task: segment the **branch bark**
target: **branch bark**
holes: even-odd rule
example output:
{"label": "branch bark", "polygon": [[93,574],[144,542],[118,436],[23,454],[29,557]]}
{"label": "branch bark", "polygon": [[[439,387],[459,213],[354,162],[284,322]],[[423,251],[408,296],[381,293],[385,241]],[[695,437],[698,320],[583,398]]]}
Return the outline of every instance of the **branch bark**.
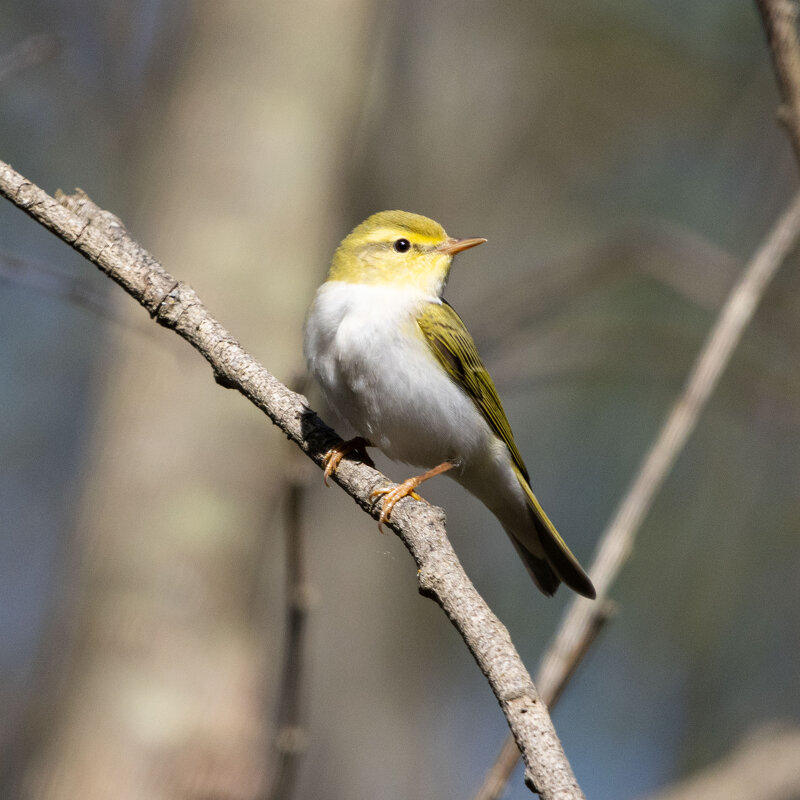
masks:
{"label": "branch bark", "polygon": [[[130,237],[119,218],[95,205],[83,192],[52,197],[0,160],[0,193],[84,256],[140,303],[159,324],[171,329],[192,345],[211,365],[216,382],[239,391],[267,415],[308,457],[321,467],[324,453],[341,439],[311,410],[305,397],[289,390],[263,367],[208,311],[191,287],[170,275],[155,258]],[[507,632],[468,579],[446,536],[443,510],[405,498],[395,507],[390,525],[416,561],[420,593],[438,603],[462,636],[497,698],[526,763],[526,784],[546,800],[575,800],[583,797],[547,711]],[[334,476],[336,481],[365,511],[377,519],[379,512],[370,501],[371,491],[390,482],[381,473],[361,463],[344,460]]]}
{"label": "branch bark", "polygon": [[[565,687],[600,633],[616,612],[616,606],[611,600],[605,598],[594,604],[594,613],[591,628],[578,647],[571,654],[572,660],[563,673],[559,682],[551,682],[542,686],[538,675],[536,682],[543,700],[551,711],[559,700]],[[520,750],[512,735],[508,735],[505,740],[491,768],[486,774],[483,782],[473,800],[498,800],[503,794],[513,772],[519,762]]]}

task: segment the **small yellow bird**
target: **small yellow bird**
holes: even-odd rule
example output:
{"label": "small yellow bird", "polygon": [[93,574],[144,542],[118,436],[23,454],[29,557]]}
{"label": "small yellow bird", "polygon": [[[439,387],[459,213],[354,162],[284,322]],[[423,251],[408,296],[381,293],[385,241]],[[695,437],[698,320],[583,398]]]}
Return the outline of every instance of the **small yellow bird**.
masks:
{"label": "small yellow bird", "polygon": [[318,290],[305,322],[304,351],[310,371],[321,386],[328,403],[353,427],[357,437],[326,453],[325,482],[347,453],[375,445],[390,458],[428,470],[390,490],[379,490],[376,495],[384,494],[381,523],[387,520],[396,502],[409,494],[419,499],[414,490],[424,481],[445,471],[487,506],[506,530],[538,588],[551,596],[562,582],[585,597],[595,598],[593,584],[543,511],[530,486],[528,474],[494,385],[462,320],[442,296],[454,255],[487,241],[482,238],[451,239],[440,225],[427,217],[401,211],[385,211],[371,216],[344,239],[334,255],[326,281]]}

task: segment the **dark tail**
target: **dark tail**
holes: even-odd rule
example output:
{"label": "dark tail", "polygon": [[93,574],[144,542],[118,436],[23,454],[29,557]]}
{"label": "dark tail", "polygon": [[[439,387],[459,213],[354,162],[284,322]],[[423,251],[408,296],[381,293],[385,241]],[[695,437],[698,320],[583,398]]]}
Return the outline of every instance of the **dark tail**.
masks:
{"label": "dark tail", "polygon": [[531,515],[544,556],[532,554],[512,535],[512,539],[536,584],[545,595],[552,596],[561,581],[581,595],[590,599],[595,599],[596,592],[592,582],[544,512],[524,477],[518,472],[518,478],[528,498]]}
{"label": "dark tail", "polygon": [[524,546],[512,533],[510,538],[534,582],[541,592],[548,596],[552,596],[561,584],[561,580],[551,567],[546,559],[535,556],[529,551]]}

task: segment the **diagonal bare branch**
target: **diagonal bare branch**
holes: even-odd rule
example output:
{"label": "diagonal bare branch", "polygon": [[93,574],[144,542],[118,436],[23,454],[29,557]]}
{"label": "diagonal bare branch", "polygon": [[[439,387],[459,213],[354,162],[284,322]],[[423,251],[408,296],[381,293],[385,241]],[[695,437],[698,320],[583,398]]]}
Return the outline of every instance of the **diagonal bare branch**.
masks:
{"label": "diagonal bare branch", "polygon": [[[537,676],[537,683],[543,698],[557,698],[590,643],[594,640],[610,587],[630,555],[639,529],[652,504],[693,430],[751,319],[770,281],[800,236],[800,193],[798,193],[775,224],[731,291],[690,373],[685,386],[673,405],[656,439],[651,446],[615,514],[599,541],[595,558],[589,573],[597,591],[597,601],[593,603],[579,597],[573,600],[543,661]],[[507,740],[475,798],[479,800],[494,800],[499,797],[517,761],[511,744]]]}
{"label": "diagonal bare branch", "polygon": [[[598,600],[607,600],[608,589],[630,553],[638,529],[715,388],[771,279],[800,235],[800,197],[799,193],[777,222],[731,292],[694,366],[684,390],[677,400],[608,528],[601,538],[590,576],[598,592]],[[766,34],[782,100],[778,115],[785,127],[800,166],[800,39],[797,34],[798,10],[795,0],[756,0]],[[554,641],[545,656],[536,678],[544,699],[561,691],[596,635],[602,604],[592,607],[576,598],[562,621]],[[498,800],[518,760],[518,754],[511,740],[507,738],[474,800]]]}
{"label": "diagonal bare branch", "polygon": [[[209,312],[192,288],[173,277],[153,257],[130,237],[119,218],[99,208],[82,192],[53,198],[0,160],[0,193],[91,261],[142,305],[158,323],[173,330],[188,342],[210,363],[217,383],[240,392],[265,413],[319,467],[326,451],[341,440],[310,408],[305,397],[291,391],[261,366]],[[390,525],[416,561],[420,592],[438,603],[462,636],[500,703],[526,764],[526,783],[546,800],[575,800],[583,797],[547,711],[507,632],[468,579],[446,536],[443,510],[405,498],[395,507]],[[390,482],[381,473],[361,463],[344,460],[333,478],[363,509],[377,519],[378,513],[370,501],[371,491]]]}
{"label": "diagonal bare branch", "polygon": [[[639,528],[679,454],[685,445],[739,342],[769,282],[796,242],[800,233],[800,194],[797,194],[780,217],[730,293],[691,371],[684,389],[674,404],[658,436],[648,452],[635,478],[601,540],[590,572],[599,597],[605,597],[619,571],[630,555]],[[592,623],[593,609],[587,605],[573,602],[555,641],[545,658],[540,673],[541,684],[548,685],[559,681],[573,649],[577,647]]]}

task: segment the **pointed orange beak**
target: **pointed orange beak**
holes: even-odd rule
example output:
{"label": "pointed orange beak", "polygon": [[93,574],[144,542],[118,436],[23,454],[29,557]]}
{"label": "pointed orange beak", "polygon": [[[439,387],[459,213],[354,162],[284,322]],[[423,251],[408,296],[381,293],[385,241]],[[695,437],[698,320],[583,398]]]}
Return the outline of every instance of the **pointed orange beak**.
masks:
{"label": "pointed orange beak", "polygon": [[467,238],[459,239],[450,237],[435,249],[441,252],[449,255],[453,255],[486,242],[486,238],[476,237],[478,238]]}

